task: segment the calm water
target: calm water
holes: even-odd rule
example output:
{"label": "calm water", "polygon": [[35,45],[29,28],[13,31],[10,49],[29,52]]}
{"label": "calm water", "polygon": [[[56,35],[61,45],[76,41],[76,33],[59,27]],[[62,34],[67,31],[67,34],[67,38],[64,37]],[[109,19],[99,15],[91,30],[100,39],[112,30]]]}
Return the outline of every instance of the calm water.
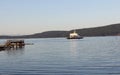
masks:
{"label": "calm water", "polygon": [[[0,53],[0,75],[38,75],[36,74],[41,75],[120,75],[120,37],[87,37],[81,40],[68,40],[64,38],[38,39],[25,39],[25,42],[28,43],[34,43],[34,45],[26,45],[25,48],[16,50],[12,50],[2,51]],[[4,42],[6,40],[1,40],[0,42]]]}

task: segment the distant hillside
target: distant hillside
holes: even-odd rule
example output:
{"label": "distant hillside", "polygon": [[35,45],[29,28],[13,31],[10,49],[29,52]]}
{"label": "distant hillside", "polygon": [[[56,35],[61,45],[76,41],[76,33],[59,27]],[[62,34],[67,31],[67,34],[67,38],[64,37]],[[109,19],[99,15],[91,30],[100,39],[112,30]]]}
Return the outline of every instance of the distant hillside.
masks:
{"label": "distant hillside", "polygon": [[119,35],[120,33],[120,24],[114,24],[110,25],[101,27],[90,28],[82,29],[77,29],[77,31],[80,35],[85,36],[112,36]]}
{"label": "distant hillside", "polygon": [[44,38],[48,38],[49,37],[50,38],[55,37],[53,38],[60,37],[65,37],[68,33],[69,35],[68,31],[45,31],[47,32],[37,33],[29,36],[31,36],[35,38],[39,38],[37,37]]}
{"label": "distant hillside", "polygon": [[[113,24],[111,25],[99,27],[90,28],[80,29],[76,29],[77,33],[82,36],[115,36],[120,35],[120,24]],[[71,31],[48,31],[40,33],[38,33],[30,35],[16,36],[0,36],[1,39],[6,38],[4,39],[9,38],[53,38],[62,37],[66,37],[70,34],[69,33],[73,31],[74,30],[69,30]]]}

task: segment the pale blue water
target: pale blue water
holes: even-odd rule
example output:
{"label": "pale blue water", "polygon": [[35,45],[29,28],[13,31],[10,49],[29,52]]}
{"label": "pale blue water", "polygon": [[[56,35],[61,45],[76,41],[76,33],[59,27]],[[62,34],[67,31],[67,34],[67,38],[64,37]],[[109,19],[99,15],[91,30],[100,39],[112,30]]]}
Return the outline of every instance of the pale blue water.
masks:
{"label": "pale blue water", "polygon": [[[38,39],[25,39],[25,42],[28,43],[34,43],[34,45],[26,45],[25,48],[16,50],[12,50],[2,51],[0,53],[0,75],[120,75],[120,37],[86,37],[86,38],[79,40],[68,40],[64,38],[56,38]],[[6,40],[1,40],[1,42],[5,41]]]}

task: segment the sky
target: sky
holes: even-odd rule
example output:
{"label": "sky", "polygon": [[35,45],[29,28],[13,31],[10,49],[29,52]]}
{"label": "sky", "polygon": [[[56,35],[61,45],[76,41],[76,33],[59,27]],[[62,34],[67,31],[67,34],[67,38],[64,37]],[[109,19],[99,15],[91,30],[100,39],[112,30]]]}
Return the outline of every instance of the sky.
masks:
{"label": "sky", "polygon": [[46,31],[57,30],[64,30],[79,29],[86,28],[103,26],[111,24],[120,23],[120,0],[0,0],[0,35],[22,35],[38,33]]}

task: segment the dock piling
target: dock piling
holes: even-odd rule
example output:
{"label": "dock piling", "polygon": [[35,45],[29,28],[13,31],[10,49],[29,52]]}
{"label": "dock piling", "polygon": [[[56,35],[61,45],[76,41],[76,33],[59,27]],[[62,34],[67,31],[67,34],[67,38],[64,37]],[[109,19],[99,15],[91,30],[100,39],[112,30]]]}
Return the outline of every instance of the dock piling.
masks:
{"label": "dock piling", "polygon": [[25,45],[24,40],[7,40],[5,44],[4,45],[0,45],[0,49],[12,49],[23,48]]}

